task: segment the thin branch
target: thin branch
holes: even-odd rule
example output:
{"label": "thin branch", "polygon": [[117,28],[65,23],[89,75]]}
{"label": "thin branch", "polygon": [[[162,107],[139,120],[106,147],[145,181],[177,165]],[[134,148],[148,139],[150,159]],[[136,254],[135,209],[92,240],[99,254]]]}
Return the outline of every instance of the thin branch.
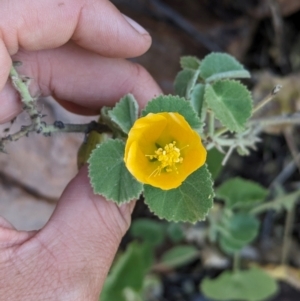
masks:
{"label": "thin branch", "polygon": [[287,116],[277,116],[266,118],[253,119],[248,122],[248,125],[253,126],[260,127],[262,128],[274,125],[285,125],[283,124],[290,125],[299,125],[300,123],[300,117],[299,113],[294,113],[294,114]]}
{"label": "thin branch", "polygon": [[274,96],[281,90],[282,86],[282,85],[277,84],[269,94],[260,102],[253,108],[252,114],[256,113],[259,110],[272,100],[273,100]]}
{"label": "thin branch", "polygon": [[199,42],[209,50],[212,51],[223,51],[221,47],[211,38],[209,36],[205,35],[198,30],[194,25],[180,14],[165,3],[161,1],[157,0],[148,0],[148,6],[158,14],[166,17],[192,37],[195,41]]}
{"label": "thin branch", "polygon": [[286,73],[290,71],[290,64],[285,45],[286,45],[285,40],[284,20],[283,20],[282,16],[278,2],[278,0],[268,0],[268,2],[270,9],[272,17],[273,26],[275,35],[275,46],[277,51],[275,58],[276,62],[285,74]]}
{"label": "thin branch", "polygon": [[20,130],[13,134],[7,136],[0,139],[0,151],[5,153],[5,146],[10,142],[16,141],[25,136],[27,136],[32,132],[46,136],[51,136],[52,133],[69,133],[73,132],[86,134],[86,135],[92,131],[96,131],[100,133],[107,132],[111,132],[111,129],[107,126],[99,123],[95,121],[85,124],[66,124],[60,121],[56,121],[51,125],[46,124],[46,122],[42,121],[44,116],[38,111],[37,106],[36,99],[32,97],[29,91],[29,85],[30,79],[20,76],[16,70],[14,66],[18,66],[18,64],[14,64],[11,68],[10,72],[10,76],[12,83],[16,89],[19,93],[23,104],[23,109],[30,116],[31,124],[22,126]]}
{"label": "thin branch", "polygon": [[284,233],[282,249],[281,260],[281,264],[283,265],[287,265],[288,263],[288,259],[290,251],[291,241],[291,232],[293,227],[295,214],[295,205],[293,205],[293,207],[289,210],[287,212],[284,228]]}

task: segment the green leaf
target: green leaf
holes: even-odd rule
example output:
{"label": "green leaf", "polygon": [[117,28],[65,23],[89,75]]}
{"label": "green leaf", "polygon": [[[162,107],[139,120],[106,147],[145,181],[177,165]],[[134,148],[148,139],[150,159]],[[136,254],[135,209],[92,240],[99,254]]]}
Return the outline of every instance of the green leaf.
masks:
{"label": "green leaf", "polygon": [[176,112],[182,115],[190,125],[192,128],[197,129],[201,127],[201,122],[199,118],[196,113],[191,106],[191,104],[183,98],[176,96],[169,95],[167,96],[160,96],[150,101],[142,112],[142,116],[145,116],[150,113],[172,112]]}
{"label": "green leaf", "polygon": [[114,264],[109,275],[106,280],[101,294],[101,301],[110,301],[115,300],[122,301],[126,301],[124,294],[124,289],[125,291],[127,287],[136,292],[141,292],[143,285],[143,280],[146,274],[149,269],[149,264],[145,265],[145,255],[150,256],[146,245],[144,244],[142,245],[135,242],[129,245],[126,250],[124,254],[122,254]]}
{"label": "green leaf", "polygon": [[131,94],[127,94],[118,102],[112,110],[108,111],[108,114],[112,121],[116,123],[124,132],[124,133],[128,133],[134,123],[138,117],[138,104],[133,95]]}
{"label": "green leaf", "polygon": [[134,221],[131,226],[130,231],[130,232],[132,236],[137,238],[141,238],[145,241],[154,246],[158,246],[159,245],[164,241],[165,235],[164,229],[165,225],[160,222],[156,220],[152,220],[144,218],[139,218],[141,219],[134,220]]}
{"label": "green leaf", "polygon": [[205,89],[205,85],[199,83],[195,85],[193,90],[191,93],[190,102],[193,108],[197,113],[199,117],[201,116],[203,104],[204,104],[204,97]]}
{"label": "green leaf", "polygon": [[180,246],[176,246],[164,253],[159,264],[165,267],[170,268],[176,268],[184,265],[187,264],[196,259],[199,258],[199,251],[196,247],[189,245],[184,245]]}
{"label": "green leaf", "polygon": [[225,252],[234,252],[242,248],[246,245],[250,243],[258,234],[259,228],[259,222],[255,216],[245,213],[238,213],[229,218],[222,226],[224,231],[221,232],[221,246]]}
{"label": "green leaf", "polygon": [[234,273],[230,271],[225,271],[219,276],[215,279],[209,279],[207,278],[202,281],[200,288],[201,291],[206,297],[221,301],[235,300],[252,301],[262,301],[276,294],[278,290],[278,286],[275,280],[270,276],[266,273],[260,269],[256,268],[252,268],[249,270],[241,271]]}
{"label": "green leaf", "polygon": [[213,185],[210,173],[209,173],[206,165],[197,170],[188,177],[178,188],[169,190],[163,190],[147,185],[144,186],[144,191],[145,203],[149,206],[150,210],[160,218],[164,218],[169,221],[173,221],[177,222],[181,221],[194,223],[200,220],[204,220],[210,208],[212,207],[214,194],[212,186]]}
{"label": "green leaf", "polygon": [[234,253],[242,250],[248,243],[247,243],[243,241],[236,240],[230,236],[221,236],[219,241],[220,247],[223,251],[224,252],[230,255],[234,254]]}
{"label": "green leaf", "polygon": [[95,131],[93,131],[88,134],[88,139],[82,143],[78,151],[77,156],[77,161],[78,169],[80,169],[83,165],[87,163],[93,150],[95,149],[97,145],[104,142],[105,141],[110,138],[108,133],[101,133],[101,134]]}
{"label": "green leaf", "polygon": [[269,191],[257,183],[252,181],[243,179],[238,177],[230,179],[217,188],[216,192],[216,196],[221,199],[225,201],[226,207],[231,208],[247,208],[252,207],[258,203],[262,202],[266,197]]}
{"label": "green leaf", "polygon": [[170,239],[173,243],[177,243],[183,240],[185,237],[184,230],[183,232],[182,225],[179,223],[169,222],[167,226],[167,234]]}
{"label": "green leaf", "polygon": [[101,120],[101,122],[107,125],[112,131],[114,137],[124,137],[123,131],[118,124],[117,124],[113,121],[112,120],[109,114],[109,112],[113,109],[110,107],[103,106],[100,111],[100,116],[99,120]]}
{"label": "green leaf", "polygon": [[223,125],[227,127],[231,131],[240,132],[244,130],[245,125],[248,119],[252,113],[252,100],[251,95],[247,88],[238,81],[228,80],[219,81],[211,85],[206,85],[205,94],[205,99],[207,103],[209,108],[215,113],[216,118],[220,120]]}
{"label": "green leaf", "polygon": [[250,242],[257,236],[259,228],[259,223],[258,219],[254,216],[246,213],[237,213],[232,216],[229,220],[229,225],[228,223],[227,228],[230,234],[234,239],[242,241],[249,243]]}
{"label": "green leaf", "polygon": [[224,157],[224,154],[220,153],[217,149],[213,148],[207,152],[207,158],[206,163],[211,174],[212,174],[212,178],[215,180],[219,174],[223,166],[221,164]]}
{"label": "green leaf", "polygon": [[295,203],[299,200],[300,194],[300,190],[299,190],[292,193],[287,194],[274,199],[274,200],[264,203],[252,209],[251,212],[253,214],[257,214],[270,210],[280,211],[284,209],[288,211],[293,209],[295,205]]}
{"label": "green leaf", "polygon": [[120,140],[113,140],[111,139],[101,144],[93,151],[89,160],[89,175],[91,184],[95,194],[103,195],[106,199],[111,200],[119,204],[125,203],[137,198],[138,198],[142,191],[143,185],[135,180],[135,179],[129,172],[126,167],[123,159],[124,155],[125,144]]}
{"label": "green leaf", "polygon": [[196,57],[194,56],[184,56],[180,58],[180,64],[182,69],[185,69],[198,70],[198,69],[200,66],[201,61]]}
{"label": "green leaf", "polygon": [[193,79],[194,77],[195,71],[188,69],[187,69],[179,72],[176,77],[174,83],[174,89],[176,94],[182,97],[187,97],[188,91],[189,91],[190,83]]}
{"label": "green leaf", "polygon": [[250,76],[249,72],[233,57],[227,54],[223,53],[211,53],[205,57],[201,63],[200,70],[200,75],[207,83],[227,78],[249,78]]}

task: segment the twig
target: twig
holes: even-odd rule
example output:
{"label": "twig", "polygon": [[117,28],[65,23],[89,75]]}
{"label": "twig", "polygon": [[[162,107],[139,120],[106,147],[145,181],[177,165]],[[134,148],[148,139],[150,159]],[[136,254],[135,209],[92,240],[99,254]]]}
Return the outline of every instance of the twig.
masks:
{"label": "twig", "polygon": [[14,86],[21,96],[21,100],[23,104],[23,110],[29,114],[32,123],[21,127],[20,131],[2,138],[0,141],[0,151],[5,153],[5,146],[10,142],[16,141],[32,132],[36,132],[38,134],[42,134],[47,137],[54,133],[60,132],[61,133],[69,133],[74,132],[87,134],[92,131],[96,131],[100,133],[107,132],[111,132],[111,129],[107,126],[103,124],[100,124],[95,121],[85,124],[66,124],[60,121],[56,121],[51,125],[47,125],[46,122],[42,121],[43,115],[39,112],[37,108],[36,99],[32,97],[29,91],[29,84],[30,80],[28,78],[22,77],[18,74],[14,66],[18,64],[14,64],[11,68],[10,73],[10,77]]}
{"label": "twig", "polygon": [[256,113],[256,112],[272,100],[277,93],[281,90],[282,86],[282,85],[277,84],[270,93],[260,102],[253,108],[252,114]]}
{"label": "twig", "polygon": [[279,67],[286,73],[291,70],[290,69],[290,65],[288,57],[286,52],[285,45],[286,45],[285,40],[284,22],[281,14],[279,5],[277,0],[268,0],[269,7],[270,7],[275,35],[275,46],[277,51],[275,59]]}
{"label": "twig", "polygon": [[294,113],[294,114],[287,116],[278,116],[267,118],[252,119],[247,123],[251,126],[262,127],[262,128],[274,125],[285,125],[283,124],[290,125],[296,125],[300,124],[300,117],[299,113]]}
{"label": "twig", "polygon": [[5,137],[0,140],[0,151],[5,153],[5,146],[10,142],[16,141],[25,136],[28,136],[30,132],[35,132],[39,134],[43,134],[45,137],[49,137],[53,133],[81,133],[88,134],[92,131],[96,131],[100,133],[109,132],[111,131],[110,128],[105,125],[97,123],[96,121],[92,121],[86,124],[65,124],[60,121],[55,121],[53,125],[48,125],[44,122],[40,122],[40,127],[36,132],[35,126],[37,125],[33,124],[26,126],[22,126],[20,131]]}
{"label": "twig", "polygon": [[217,43],[207,36],[206,36],[198,31],[188,20],[181,16],[181,15],[166,4],[158,0],[148,0],[148,1],[150,8],[154,9],[158,14],[163,15],[170,20],[175,23],[178,27],[182,29],[188,34],[193,37],[194,40],[200,43],[208,49],[208,50],[213,51],[223,51],[223,50]]}
{"label": "twig", "polygon": [[290,152],[292,155],[294,161],[297,167],[299,172],[300,172],[300,162],[299,153],[293,137],[292,134],[293,128],[291,127],[287,127],[289,128],[285,128],[283,132],[284,134],[285,139]]}
{"label": "twig", "polygon": [[291,209],[287,211],[286,219],[284,229],[284,233],[282,250],[281,259],[281,264],[283,265],[287,265],[288,258],[290,249],[291,241],[291,236],[290,238],[292,228],[294,221],[295,212],[294,210],[295,204]]}

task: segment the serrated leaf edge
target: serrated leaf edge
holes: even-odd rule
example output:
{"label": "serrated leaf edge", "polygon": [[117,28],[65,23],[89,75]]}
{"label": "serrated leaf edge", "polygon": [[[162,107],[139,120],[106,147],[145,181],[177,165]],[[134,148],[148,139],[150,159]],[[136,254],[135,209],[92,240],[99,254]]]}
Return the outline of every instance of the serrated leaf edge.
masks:
{"label": "serrated leaf edge", "polygon": [[132,116],[130,113],[130,119],[134,121],[138,118],[138,114],[139,106],[133,94],[129,93],[125,95],[124,95],[116,104],[114,107],[107,111],[107,113],[111,120],[127,135],[130,129],[127,132],[124,128],[119,122],[117,118],[115,117],[114,112],[115,109],[119,109],[119,107],[123,105],[122,100],[123,102],[126,97],[132,97],[130,98],[134,101],[132,103],[134,104],[135,110],[135,116]]}
{"label": "serrated leaf edge", "polygon": [[[183,97],[182,97],[175,95],[170,94],[166,95],[161,95],[157,97],[154,98],[147,103],[146,107],[142,110],[141,115],[143,117],[150,113],[152,113],[157,114],[155,113],[150,111],[146,113],[148,107],[150,103],[160,97],[172,97],[185,102],[190,108],[193,114],[192,118],[195,120],[198,120],[198,125],[199,126],[195,127],[182,115],[193,129],[195,130],[199,130],[202,126],[202,123],[197,113],[194,109],[190,102]],[[166,112],[172,112],[182,114],[176,110],[171,110],[173,111],[162,111],[159,113]]]}
{"label": "serrated leaf edge", "polygon": [[[215,84],[222,82],[233,82],[237,83],[241,86],[244,87],[250,99],[251,100],[252,100],[252,96],[246,85],[245,85],[238,80],[229,79],[225,79],[213,83],[211,84],[207,84],[207,86],[211,86],[211,87]],[[228,128],[229,131],[238,133],[243,131],[249,119],[252,115],[253,107],[253,101],[250,101],[250,107],[251,105],[250,112],[250,113],[245,122],[244,126],[240,127],[242,126],[238,125],[239,129],[240,130],[237,130],[230,128],[226,125],[225,126],[221,120],[220,121],[224,126]],[[206,102],[207,97],[206,93],[207,93],[206,87],[205,86],[204,98],[208,108],[212,109],[209,105],[207,101]],[[231,113],[230,111],[230,115],[232,115]],[[219,120],[219,118],[215,117]],[[233,120],[235,119],[234,117]]]}
{"label": "serrated leaf edge", "polygon": [[231,59],[235,61],[235,64],[236,62],[238,66],[239,65],[242,69],[243,70],[247,71],[244,66],[244,65],[239,62],[236,58],[231,55],[227,54],[229,53],[219,52],[211,52],[211,53],[205,56],[201,62],[201,64],[199,68],[200,72],[200,75],[204,80],[207,80],[203,77],[202,77],[202,73],[201,69],[203,66],[204,63],[205,65],[205,60],[215,55],[221,55],[225,57],[226,55],[226,57]]}
{"label": "serrated leaf edge", "polygon": [[[185,223],[187,222],[192,224],[196,224],[197,222],[206,220],[206,218],[208,215],[210,210],[213,209],[214,205],[214,202],[213,202],[215,195],[214,191],[213,189],[211,198],[212,200],[212,206],[203,217],[203,219],[201,219],[193,221],[186,219],[179,220],[173,219],[169,219],[162,217],[159,216],[151,209],[146,201],[146,198],[144,194],[144,202],[147,206],[149,211],[159,218],[161,220],[165,220],[169,222],[173,222],[177,223],[181,222]],[[210,172],[208,168],[207,164],[205,164],[207,171],[209,175],[209,179],[211,184],[211,187],[213,187],[214,182],[213,182],[211,173]],[[202,168],[203,166],[199,167]],[[195,171],[196,172],[198,169]],[[184,182],[181,184],[182,185]],[[149,186],[151,186],[150,184]]]}
{"label": "serrated leaf edge", "polygon": [[[133,196],[128,199],[125,199],[125,200],[121,202],[117,202],[117,201],[109,197],[102,193],[96,193],[94,189],[94,182],[91,178],[90,176],[90,172],[91,168],[90,159],[92,156],[92,154],[99,148],[95,148],[92,152],[88,161],[87,160],[88,166],[88,177],[92,188],[95,195],[100,195],[104,197],[107,201],[110,201],[114,203],[119,206],[120,206],[123,204],[128,203],[135,199],[138,199],[139,197],[143,192],[143,184],[139,182],[132,176],[134,180],[141,184],[141,188],[137,196]],[[118,139],[110,139],[106,141],[102,143],[101,143],[100,147],[111,142],[112,141],[117,141],[121,143],[121,144],[125,144],[122,140]]]}

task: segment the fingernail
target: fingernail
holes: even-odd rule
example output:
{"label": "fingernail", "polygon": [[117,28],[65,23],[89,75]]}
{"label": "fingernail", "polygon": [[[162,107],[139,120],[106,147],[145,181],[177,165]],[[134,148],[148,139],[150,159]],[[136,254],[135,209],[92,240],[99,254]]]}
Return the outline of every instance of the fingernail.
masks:
{"label": "fingernail", "polygon": [[147,31],[139,24],[127,16],[125,15],[123,15],[124,17],[127,21],[138,33],[143,35],[145,34],[149,34],[148,31]]}

